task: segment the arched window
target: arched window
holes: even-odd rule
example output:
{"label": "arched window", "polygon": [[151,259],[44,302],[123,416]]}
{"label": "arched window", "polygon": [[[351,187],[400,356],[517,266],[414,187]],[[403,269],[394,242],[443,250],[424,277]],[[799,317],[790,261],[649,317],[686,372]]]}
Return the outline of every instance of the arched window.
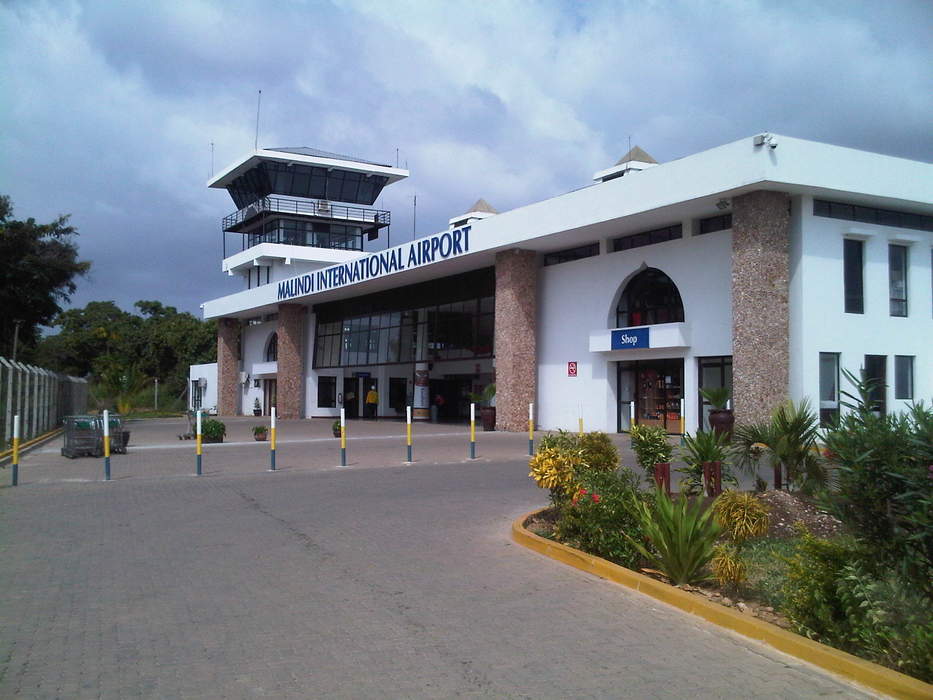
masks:
{"label": "arched window", "polygon": [[647,268],[633,277],[627,285],[621,296],[616,313],[616,327],[624,327],[679,322],[684,320],[683,304],[677,287],[667,275],[655,268]]}
{"label": "arched window", "polygon": [[277,333],[273,333],[268,342],[265,354],[265,361],[269,362],[273,361],[277,361]]}

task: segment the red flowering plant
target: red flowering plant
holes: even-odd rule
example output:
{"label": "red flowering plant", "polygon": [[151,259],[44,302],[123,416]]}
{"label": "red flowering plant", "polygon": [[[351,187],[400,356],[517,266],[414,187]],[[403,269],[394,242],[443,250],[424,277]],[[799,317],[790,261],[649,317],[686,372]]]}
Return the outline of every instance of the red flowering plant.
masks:
{"label": "red flowering plant", "polygon": [[644,499],[638,487],[638,481],[633,472],[625,467],[617,471],[607,472],[582,471],[579,475],[580,486],[572,493],[569,506],[562,509],[554,531],[559,540],[586,552],[611,560],[624,566],[637,567],[640,555],[626,538],[625,533],[641,538],[641,526],[632,506],[633,499]]}

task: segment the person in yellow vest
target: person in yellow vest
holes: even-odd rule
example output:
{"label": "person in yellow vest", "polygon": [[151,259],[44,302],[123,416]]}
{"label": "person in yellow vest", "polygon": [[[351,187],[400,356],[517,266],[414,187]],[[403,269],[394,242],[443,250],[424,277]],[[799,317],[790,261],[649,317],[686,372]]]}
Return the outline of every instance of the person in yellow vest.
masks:
{"label": "person in yellow vest", "polygon": [[377,417],[378,395],[375,385],[372,385],[365,398],[365,406],[367,417],[375,421]]}

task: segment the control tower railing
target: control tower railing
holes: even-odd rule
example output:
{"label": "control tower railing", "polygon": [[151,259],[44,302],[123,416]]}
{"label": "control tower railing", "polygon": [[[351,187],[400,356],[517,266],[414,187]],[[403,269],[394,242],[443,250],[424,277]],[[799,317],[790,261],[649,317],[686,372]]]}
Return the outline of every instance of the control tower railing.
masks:
{"label": "control tower railing", "polygon": [[346,221],[363,225],[370,224],[370,228],[380,228],[391,224],[391,215],[389,211],[342,205],[326,201],[312,200],[297,200],[274,197],[264,197],[225,217],[222,223],[224,231],[237,232],[247,223],[265,213],[275,213],[294,214],[336,221]]}

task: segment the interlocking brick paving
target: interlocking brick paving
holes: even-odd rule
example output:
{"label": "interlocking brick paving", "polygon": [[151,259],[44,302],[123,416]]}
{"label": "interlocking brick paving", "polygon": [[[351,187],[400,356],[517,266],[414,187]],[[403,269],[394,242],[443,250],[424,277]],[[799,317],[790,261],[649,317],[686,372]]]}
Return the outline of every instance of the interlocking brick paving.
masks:
{"label": "interlocking brick paving", "polygon": [[0,489],[0,592],[0,697],[57,698],[313,698],[551,698],[864,697],[856,689],[809,666],[623,588],[544,558],[509,541],[509,524],[517,516],[547,501],[528,478],[525,458],[442,463],[444,455],[464,452],[461,445],[439,445],[435,460],[426,445],[418,465],[339,468],[296,464],[280,473],[240,471],[256,448],[250,445],[224,447],[224,466],[199,479],[165,469],[171,449],[140,450],[150,471],[106,483],[53,481],[54,469],[83,468],[76,463],[44,466],[48,479]]}

